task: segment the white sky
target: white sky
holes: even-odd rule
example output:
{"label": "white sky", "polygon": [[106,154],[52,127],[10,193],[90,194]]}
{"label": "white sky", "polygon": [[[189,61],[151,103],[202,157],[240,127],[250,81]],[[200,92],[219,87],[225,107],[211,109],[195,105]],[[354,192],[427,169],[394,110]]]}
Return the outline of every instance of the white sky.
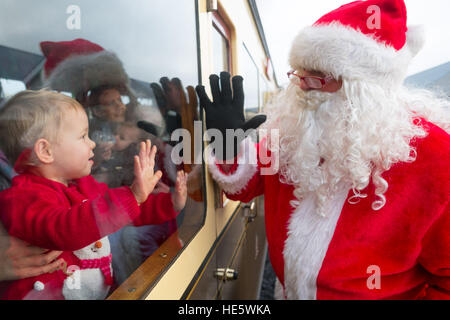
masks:
{"label": "white sky", "polygon": [[[287,84],[286,72],[289,71],[288,54],[293,39],[301,28],[314,24],[316,20],[326,13],[353,0],[256,0],[259,12],[279,85]],[[409,68],[408,76],[450,61],[450,0],[405,0],[408,12],[408,25],[424,25],[426,32],[426,42],[424,47],[413,60]]]}

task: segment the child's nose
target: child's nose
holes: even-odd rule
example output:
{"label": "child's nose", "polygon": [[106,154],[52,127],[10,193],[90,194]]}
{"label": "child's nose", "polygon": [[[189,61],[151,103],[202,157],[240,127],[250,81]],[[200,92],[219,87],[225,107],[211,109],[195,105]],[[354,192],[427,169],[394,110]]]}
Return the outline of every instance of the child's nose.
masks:
{"label": "child's nose", "polygon": [[89,139],[91,145],[91,149],[94,149],[96,146],[96,144],[93,140]]}

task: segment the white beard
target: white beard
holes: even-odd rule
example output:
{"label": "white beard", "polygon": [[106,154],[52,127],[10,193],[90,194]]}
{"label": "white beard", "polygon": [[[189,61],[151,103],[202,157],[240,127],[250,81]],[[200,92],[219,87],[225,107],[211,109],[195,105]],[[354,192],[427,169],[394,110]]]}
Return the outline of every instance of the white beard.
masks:
{"label": "white beard", "polygon": [[426,113],[410,109],[410,105],[406,102],[404,89],[390,90],[377,85],[360,82],[344,82],[342,89],[335,93],[324,93],[317,91],[304,92],[292,84],[274,98],[268,108],[268,120],[260,129],[278,129],[280,141],[272,141],[267,135],[267,146],[279,159],[279,170],[281,182],[296,186],[294,194],[298,200],[291,203],[296,208],[306,193],[314,192],[319,215],[326,215],[325,208],[326,202],[336,193],[339,183],[343,182],[350,185],[354,194],[348,201],[356,203],[366,195],[360,192],[368,186],[371,179],[374,184],[376,199],[371,205],[374,210],[381,209],[386,202],[384,195],[389,185],[380,175],[397,162],[411,162],[415,160],[415,150],[409,145],[412,138],[426,136],[426,132],[419,126],[413,124],[414,117],[421,116],[426,118]]}

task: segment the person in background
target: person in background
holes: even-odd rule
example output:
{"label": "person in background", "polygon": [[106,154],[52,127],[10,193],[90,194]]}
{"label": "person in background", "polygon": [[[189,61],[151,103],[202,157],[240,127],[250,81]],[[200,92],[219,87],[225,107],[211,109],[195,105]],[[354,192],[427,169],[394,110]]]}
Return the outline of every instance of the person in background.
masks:
{"label": "person in background", "polygon": [[114,282],[111,266],[111,254],[108,235],[129,224],[140,225],[159,224],[175,218],[185,205],[187,196],[185,175],[180,171],[174,193],[151,194],[162,173],[153,171],[156,148],[149,140],[140,144],[139,154],[133,158],[135,179],[131,185],[113,189],[95,181],[90,174],[95,143],[88,137],[89,128],[88,119],[83,107],[73,99],[58,93],[42,90],[20,92],[9,100],[0,112],[0,132],[5,138],[0,143],[1,147],[18,174],[12,181],[12,187],[0,193],[0,217],[9,235],[34,245],[62,251],[61,257],[64,261],[64,268],[52,273],[15,281],[10,284],[4,294],[7,299],[104,299]]}

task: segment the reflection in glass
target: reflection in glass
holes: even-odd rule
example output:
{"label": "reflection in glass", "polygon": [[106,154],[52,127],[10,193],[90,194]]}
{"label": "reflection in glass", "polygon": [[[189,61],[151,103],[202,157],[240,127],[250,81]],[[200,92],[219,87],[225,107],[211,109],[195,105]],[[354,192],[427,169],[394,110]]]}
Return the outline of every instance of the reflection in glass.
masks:
{"label": "reflection in glass", "polygon": [[259,81],[260,93],[260,97],[259,99],[260,103],[259,108],[259,112],[262,112],[267,102],[269,93],[269,86],[266,79],[264,78],[262,74],[260,74]]}
{"label": "reflection in glass", "polygon": [[213,29],[213,46],[214,50],[213,59],[213,63],[214,69],[213,67],[214,74],[219,74],[223,71],[230,71],[229,60],[229,44],[227,39],[220,30],[215,27]]}
{"label": "reflection in glass", "polygon": [[240,66],[240,73],[244,79],[243,83],[245,95],[245,104],[244,109],[246,118],[250,118],[254,115],[259,112],[260,105],[259,82],[259,78],[260,78],[258,69],[248,50],[243,43],[240,52],[242,62]]}
{"label": "reflection in glass", "polygon": [[[24,89],[39,89],[45,86],[76,98],[85,107],[89,118],[90,136],[97,144],[92,175],[100,182],[104,182],[111,188],[129,185],[133,179],[133,156],[138,153],[138,142],[149,138],[158,148],[155,170],[163,170],[163,177],[155,192],[174,192],[177,170],[184,169],[188,174],[188,196],[186,206],[174,220],[158,225],[136,227],[128,225],[109,237],[113,256],[112,262],[116,284],[122,283],[149,257],[170,238],[178,244],[175,250],[181,249],[202,225],[204,216],[203,193],[203,180],[201,167],[187,164],[176,166],[171,160],[171,152],[174,143],[170,142],[170,132],[175,128],[169,117],[161,112],[161,107],[150,84],[159,82],[162,77],[179,77],[187,85],[197,85],[198,79],[196,30],[194,1],[161,0],[155,1],[138,0],[130,2],[105,0],[94,1],[82,0],[38,1],[24,0],[4,0],[0,5],[0,66],[1,100]],[[77,5],[81,11],[80,29],[67,28],[67,19],[71,16],[66,11],[70,5]],[[186,119],[198,119],[197,105],[186,105],[179,106],[185,122],[175,122],[175,126],[187,127]],[[147,121],[146,131],[136,126],[136,121]],[[73,46],[74,39],[84,40]],[[176,251],[171,253],[172,258],[176,255]]]}
{"label": "reflection in glass", "polygon": [[9,97],[21,91],[26,89],[25,84],[22,82],[17,80],[9,79],[0,79],[0,97],[3,98]]}

